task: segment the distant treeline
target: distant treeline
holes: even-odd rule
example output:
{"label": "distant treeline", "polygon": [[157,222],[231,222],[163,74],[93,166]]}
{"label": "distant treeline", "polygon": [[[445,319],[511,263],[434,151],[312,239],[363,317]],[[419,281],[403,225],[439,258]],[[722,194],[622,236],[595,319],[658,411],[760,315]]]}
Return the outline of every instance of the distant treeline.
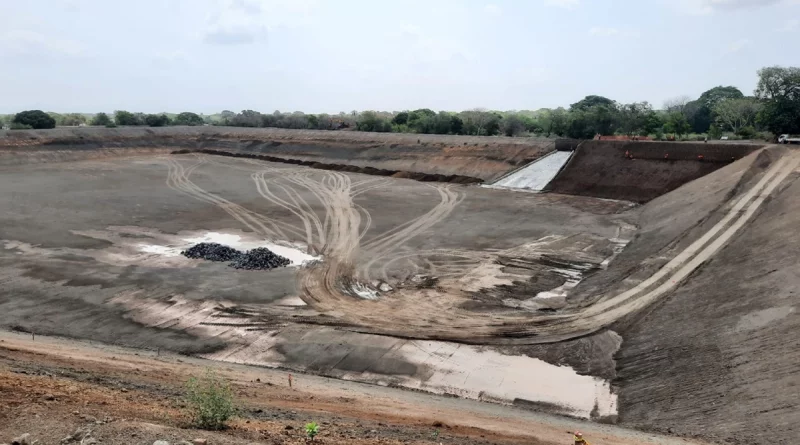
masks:
{"label": "distant treeline", "polygon": [[659,111],[646,102],[620,103],[602,96],[590,95],[566,108],[513,111],[496,111],[477,109],[459,112],[435,111],[426,108],[399,112],[368,111],[333,114],[306,114],[302,112],[284,113],[277,111],[267,114],[252,110],[244,110],[238,113],[226,110],[214,115],[202,115],[191,112],[148,114],[120,110],[110,115],[105,113],[89,114],[60,114],[31,110],[7,117],[11,128],[52,128],[56,126],[96,125],[111,127],[118,126],[219,125],[245,127],[271,127],[293,129],[345,130],[381,132],[491,136],[564,136],[583,140],[598,135],[652,136],[657,139],[680,138],[693,134],[697,137],[719,138],[724,134],[741,138],[770,138],[783,133],[800,134],[800,68],[768,67],[759,71],[759,81],[753,96],[745,96],[738,88],[731,86],[718,86],[710,89],[695,99],[685,96],[668,100]]}

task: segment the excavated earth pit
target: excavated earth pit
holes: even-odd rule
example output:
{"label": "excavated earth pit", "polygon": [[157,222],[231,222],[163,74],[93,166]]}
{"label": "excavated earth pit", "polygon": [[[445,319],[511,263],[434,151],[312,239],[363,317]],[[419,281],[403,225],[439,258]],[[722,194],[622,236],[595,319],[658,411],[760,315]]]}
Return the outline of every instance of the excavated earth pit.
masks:
{"label": "excavated earth pit", "polygon": [[[794,303],[783,298],[798,281],[786,280],[758,308],[741,304],[722,317],[713,313],[727,306],[710,302],[692,309],[706,320],[702,330],[682,317],[674,299],[684,294],[750,297],[744,283],[690,292],[694,283],[711,285],[717,262],[752,234],[765,211],[785,220],[792,210],[774,208],[794,180],[800,160],[793,151],[739,145],[727,154],[719,147],[700,146],[708,155],[699,160],[690,146],[674,145],[685,159],[665,159],[654,144],[651,159],[629,159],[629,147],[582,144],[550,184],[551,193],[528,193],[262,160],[274,148],[290,152],[291,136],[281,132],[281,144],[248,144],[257,156],[217,155],[248,152],[231,134],[156,134],[161,139],[146,141],[132,131],[114,136],[86,133],[93,144],[65,145],[64,135],[47,145],[47,132],[4,140],[0,169],[0,327],[151,349],[166,349],[227,361],[277,367],[339,378],[447,394],[603,421],[619,421],[645,429],[728,440],[742,430],[750,409],[769,409],[769,397],[783,397],[768,388],[748,395],[749,409],[713,405],[718,427],[702,430],[689,418],[701,409],[690,404],[694,383],[709,400],[730,389],[725,374],[748,383],[755,375],[734,366],[717,376],[705,373],[756,350],[732,344],[727,330],[741,337],[756,332],[780,352],[786,379],[796,367],[790,344],[773,343],[772,328],[783,333],[797,318]],[[547,152],[542,146],[474,146],[471,138],[445,140],[442,147],[411,150],[412,141],[380,141],[381,135],[361,136],[384,151],[374,168],[496,180]],[[198,242],[214,242],[243,251],[264,246],[292,264],[269,270],[236,270],[225,263],[188,259],[179,253]],[[749,443],[760,443],[761,432],[789,435],[783,424],[797,402],[786,399],[787,413],[747,424]],[[301,132],[304,157],[329,159],[317,133]],[[648,399],[648,391],[682,376],[676,393]],[[690,328],[719,336],[713,352],[705,342],[693,342]],[[578,177],[599,191],[595,197],[568,187],[570,177]],[[366,162],[368,149],[356,143],[350,165]],[[581,169],[603,164],[607,174],[581,176]],[[738,268],[757,258],[726,259]],[[431,156],[425,171],[411,168]],[[460,168],[481,157],[482,167]],[[634,185],[653,175],[637,195]],[[334,152],[341,162],[347,151],[340,146]],[[617,189],[630,200],[612,199]],[[790,266],[775,263],[773,269],[782,271]]]}

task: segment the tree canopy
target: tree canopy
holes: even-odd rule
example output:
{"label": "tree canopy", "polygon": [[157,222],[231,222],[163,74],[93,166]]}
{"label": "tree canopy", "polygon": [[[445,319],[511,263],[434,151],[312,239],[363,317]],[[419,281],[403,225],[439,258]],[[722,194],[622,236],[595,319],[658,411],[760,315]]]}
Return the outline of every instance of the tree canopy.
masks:
{"label": "tree canopy", "polygon": [[182,112],[175,117],[172,121],[173,125],[196,126],[203,125],[204,121],[202,117],[195,113],[191,112]]}
{"label": "tree canopy", "polygon": [[23,126],[28,126],[34,129],[48,129],[55,128],[56,124],[56,120],[48,114],[40,110],[28,110],[16,114],[11,123]]}
{"label": "tree canopy", "polygon": [[757,98],[761,99],[763,106],[759,113],[757,120],[760,124],[774,133],[779,134],[787,133],[792,134],[800,134],[800,67],[780,67],[776,66],[765,68],[759,71],[759,81],[755,93]]}
{"label": "tree canopy", "polygon": [[91,125],[98,126],[106,126],[111,124],[112,122],[111,118],[105,112],[101,112],[94,115],[91,121]]}

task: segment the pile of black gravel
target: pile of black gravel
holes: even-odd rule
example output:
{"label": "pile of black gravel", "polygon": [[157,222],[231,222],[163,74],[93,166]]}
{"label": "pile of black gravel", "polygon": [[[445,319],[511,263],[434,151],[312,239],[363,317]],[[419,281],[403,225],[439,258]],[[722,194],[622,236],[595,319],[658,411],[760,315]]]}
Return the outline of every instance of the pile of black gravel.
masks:
{"label": "pile of black gravel", "polygon": [[216,243],[199,243],[180,253],[188,258],[197,259],[203,259],[217,262],[232,261],[242,256],[243,253],[233,248]]}
{"label": "pile of black gravel", "polygon": [[217,262],[230,261],[229,266],[237,269],[254,270],[267,270],[280,267],[285,267],[291,263],[289,259],[278,255],[266,248],[256,248],[244,253],[233,248],[216,243],[199,243],[180,253],[188,258],[197,259],[203,259]]}
{"label": "pile of black gravel", "polygon": [[290,260],[284,257],[278,255],[266,248],[258,248],[250,250],[246,253],[239,256],[228,265],[237,269],[254,270],[266,270],[280,267],[284,267],[290,264]]}

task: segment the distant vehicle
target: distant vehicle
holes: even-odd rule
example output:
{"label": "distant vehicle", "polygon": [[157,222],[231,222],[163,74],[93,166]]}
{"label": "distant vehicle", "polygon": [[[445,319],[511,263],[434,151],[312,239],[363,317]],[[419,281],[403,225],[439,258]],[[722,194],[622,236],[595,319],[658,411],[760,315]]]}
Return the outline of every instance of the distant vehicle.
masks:
{"label": "distant vehicle", "polygon": [[786,134],[782,134],[778,139],[778,143],[785,144],[800,143],[800,136]]}
{"label": "distant vehicle", "polygon": [[727,136],[723,136],[719,139],[722,140],[729,140],[729,137]]}

